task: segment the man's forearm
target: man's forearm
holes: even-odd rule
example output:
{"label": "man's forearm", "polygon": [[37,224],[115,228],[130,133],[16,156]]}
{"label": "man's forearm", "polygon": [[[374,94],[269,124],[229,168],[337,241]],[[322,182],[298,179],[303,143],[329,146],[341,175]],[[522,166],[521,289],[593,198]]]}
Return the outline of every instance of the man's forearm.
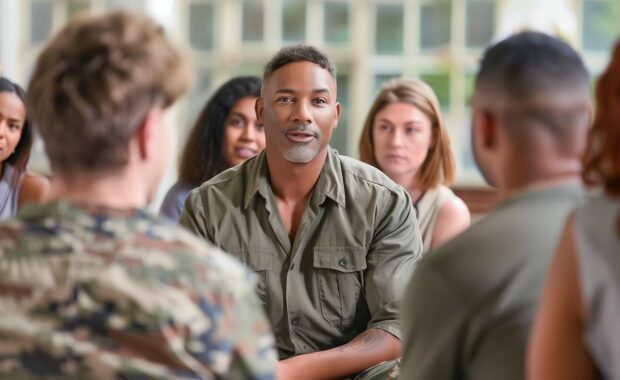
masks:
{"label": "man's forearm", "polygon": [[353,375],[384,361],[396,359],[400,354],[400,340],[384,330],[371,328],[344,345],[331,349],[298,356],[282,361],[278,370],[279,379],[328,379]]}

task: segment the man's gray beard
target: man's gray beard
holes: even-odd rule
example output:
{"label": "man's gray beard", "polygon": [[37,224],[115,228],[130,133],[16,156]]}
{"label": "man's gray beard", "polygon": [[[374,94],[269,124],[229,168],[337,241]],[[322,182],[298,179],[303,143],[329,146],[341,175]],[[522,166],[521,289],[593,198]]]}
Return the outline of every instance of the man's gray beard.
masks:
{"label": "man's gray beard", "polygon": [[284,157],[289,161],[295,163],[305,163],[309,162],[317,156],[319,152],[318,145],[316,148],[309,145],[304,145],[301,144],[293,146],[284,152]]}

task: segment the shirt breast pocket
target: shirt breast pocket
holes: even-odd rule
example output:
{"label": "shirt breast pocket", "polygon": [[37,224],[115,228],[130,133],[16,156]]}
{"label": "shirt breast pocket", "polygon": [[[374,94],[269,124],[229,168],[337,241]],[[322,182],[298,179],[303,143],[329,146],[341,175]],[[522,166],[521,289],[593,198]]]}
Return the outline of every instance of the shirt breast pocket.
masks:
{"label": "shirt breast pocket", "polygon": [[366,268],[366,248],[362,247],[315,247],[313,261],[315,272],[318,295],[320,300],[321,312],[325,320],[341,329],[347,328],[354,323],[359,303],[363,297],[364,279],[364,272]]}
{"label": "shirt breast pocket", "polygon": [[272,270],[272,265],[273,251],[266,249],[231,249],[231,253],[254,271],[257,283],[256,286],[256,291],[266,311],[269,301],[269,293],[267,285],[268,271]]}

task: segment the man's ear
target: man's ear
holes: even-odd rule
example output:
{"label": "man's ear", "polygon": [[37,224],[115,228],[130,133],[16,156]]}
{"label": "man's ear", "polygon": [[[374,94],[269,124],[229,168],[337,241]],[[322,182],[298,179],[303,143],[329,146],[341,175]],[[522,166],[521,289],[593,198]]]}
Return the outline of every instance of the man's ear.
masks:
{"label": "man's ear", "polygon": [[157,147],[155,137],[157,133],[162,133],[157,129],[162,128],[163,117],[165,116],[163,111],[157,109],[153,109],[148,112],[146,116],[137,128],[135,136],[136,136],[140,158],[144,160],[149,158],[156,154]]}
{"label": "man's ear", "polygon": [[473,126],[476,130],[474,134],[478,136],[479,140],[483,148],[494,148],[497,144],[498,132],[497,130],[498,126],[496,117],[488,111],[479,109],[473,109]]}
{"label": "man's ear", "polygon": [[336,115],[334,124],[334,128],[336,128],[338,125],[339,118],[341,113],[341,107],[339,102],[336,102]]}
{"label": "man's ear", "polygon": [[257,119],[257,123],[259,126],[263,126],[263,115],[264,103],[262,97],[258,97],[256,100],[255,105],[255,111]]}

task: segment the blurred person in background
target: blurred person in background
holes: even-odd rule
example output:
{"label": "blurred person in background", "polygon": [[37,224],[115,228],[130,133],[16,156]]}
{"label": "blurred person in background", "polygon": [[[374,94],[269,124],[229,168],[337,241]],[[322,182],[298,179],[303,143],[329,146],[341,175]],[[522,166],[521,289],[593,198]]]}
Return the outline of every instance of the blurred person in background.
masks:
{"label": "blurred person in background", "polygon": [[276,360],[273,336],[254,290],[254,276],[237,261],[170,222],[151,215],[143,209],[152,200],[170,157],[175,137],[170,108],[186,90],[190,80],[188,66],[182,54],[170,42],[161,26],[146,16],[119,12],[98,16],[72,19],[43,49],[36,62],[29,87],[29,109],[46,148],[53,174],[47,205],[27,205],[10,221],[0,225],[0,378],[21,379],[61,378],[84,379],[141,378],[168,379],[176,378],[273,379]]}
{"label": "blurred person in background", "polygon": [[183,150],[179,167],[179,179],[166,194],[159,214],[177,222],[183,208],[183,203],[191,190],[228,168],[235,166],[256,155],[265,148],[265,137],[262,127],[257,124],[255,106],[256,99],[260,96],[261,79],[253,76],[235,77],[219,87],[204,107],[199,116],[197,121],[188,136],[187,141]]}
{"label": "blurred person in background", "polygon": [[28,173],[27,168],[34,136],[33,128],[28,116],[26,93],[20,86],[3,77],[0,77],[0,219],[7,219],[14,216],[18,208],[29,202],[40,202],[44,197],[50,182],[44,177]]}
{"label": "blurred person in background", "polygon": [[565,42],[542,33],[523,32],[496,43],[485,51],[476,77],[474,93],[471,98],[472,116],[472,148],[477,164],[487,182],[498,189],[503,200],[493,211],[456,237],[425,256],[417,264],[402,301],[403,349],[402,375],[404,379],[524,379],[527,343],[547,268],[566,217],[583,198],[584,190],[581,181],[581,160],[591,119],[590,82],[588,73],[579,54]]}
{"label": "blurred person in background", "polygon": [[577,379],[620,379],[620,331],[617,326],[620,319],[620,215],[620,41],[613,51],[611,61],[605,72],[600,76],[596,89],[596,114],[584,158],[583,178],[586,184],[602,192],[591,197],[573,213],[567,222],[549,269],[545,287],[533,331],[528,358],[529,378],[534,380]]}
{"label": "blurred person in background", "polygon": [[470,216],[467,205],[448,188],[454,179],[455,165],[448,134],[435,93],[429,85],[417,79],[396,79],[385,84],[380,90],[366,118],[359,145],[361,160],[381,170],[397,183],[404,187],[412,199],[424,245],[425,252],[445,242],[469,226]]}

